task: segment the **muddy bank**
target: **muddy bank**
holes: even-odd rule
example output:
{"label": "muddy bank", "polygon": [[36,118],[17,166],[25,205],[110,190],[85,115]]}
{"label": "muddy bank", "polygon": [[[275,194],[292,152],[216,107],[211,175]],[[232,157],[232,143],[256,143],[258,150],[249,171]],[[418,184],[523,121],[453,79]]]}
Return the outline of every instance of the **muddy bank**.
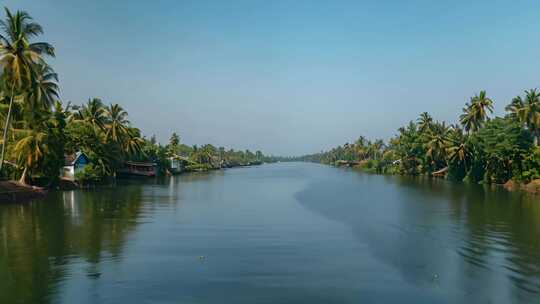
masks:
{"label": "muddy bank", "polygon": [[0,203],[19,203],[26,202],[30,200],[43,197],[48,191],[43,188],[25,185],[19,183],[15,181],[0,181]]}
{"label": "muddy bank", "polygon": [[526,184],[520,184],[511,180],[504,184],[504,188],[510,191],[523,191],[529,193],[536,194],[540,194],[540,179],[536,179]]}

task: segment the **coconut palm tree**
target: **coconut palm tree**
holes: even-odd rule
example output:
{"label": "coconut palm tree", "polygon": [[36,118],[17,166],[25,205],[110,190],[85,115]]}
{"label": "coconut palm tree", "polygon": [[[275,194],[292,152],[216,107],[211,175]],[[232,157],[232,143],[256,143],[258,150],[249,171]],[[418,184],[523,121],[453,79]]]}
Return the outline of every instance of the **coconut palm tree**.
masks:
{"label": "coconut palm tree", "polygon": [[470,103],[466,103],[466,105],[463,109],[463,113],[460,117],[460,122],[464,127],[467,132],[474,132],[480,129],[484,122],[489,119],[489,113],[493,113],[493,101],[486,96],[486,91],[480,91],[480,93],[471,98]]}
{"label": "coconut palm tree", "polygon": [[211,164],[212,162],[212,152],[208,145],[205,145],[199,149],[195,150],[192,156],[193,159],[200,164]]}
{"label": "coconut palm tree", "polygon": [[128,156],[132,156],[141,153],[143,145],[144,145],[145,141],[142,137],[139,129],[131,127],[127,127],[127,131],[121,141],[123,153]]}
{"label": "coconut palm tree", "polygon": [[88,102],[78,109],[74,116],[73,115],[73,120],[77,122],[83,122],[89,124],[96,132],[105,130],[105,126],[107,122],[106,110],[101,99],[97,98],[93,98],[88,100]]}
{"label": "coconut palm tree", "polygon": [[23,169],[19,182],[24,184],[29,170],[35,167],[37,163],[41,160],[48,151],[47,142],[47,133],[39,130],[31,129],[25,130],[16,130],[17,136],[21,136],[13,148],[13,152],[19,164]]}
{"label": "coconut palm tree", "polygon": [[109,107],[105,108],[104,113],[106,120],[104,127],[106,131],[106,139],[110,139],[114,142],[120,142],[120,139],[128,135],[128,130],[130,122],[127,118],[128,114],[120,105],[116,104],[111,104]]}
{"label": "coconut palm tree", "polygon": [[474,97],[475,108],[476,112],[475,115],[481,123],[489,119],[489,113],[493,113],[493,101],[489,98],[487,97],[486,92],[485,90],[481,90],[479,94]]}
{"label": "coconut palm tree", "polygon": [[175,132],[173,132],[170,138],[169,142],[171,146],[178,146],[180,143],[180,139],[179,135]]}
{"label": "coconut palm tree", "polygon": [[538,139],[540,135],[540,93],[535,89],[525,90],[525,96],[524,101],[519,95],[512,100],[511,104],[506,107],[506,110],[510,112],[510,116],[518,121],[529,130],[534,136],[534,142],[535,146],[538,146]]}
{"label": "coconut palm tree", "polygon": [[18,166],[23,169],[20,182],[25,183],[28,172],[36,168],[44,158],[45,155],[49,156],[49,147],[48,142],[49,136],[55,134],[49,132],[49,126],[53,126],[56,122],[56,117],[54,117],[49,109],[36,109],[31,112],[26,112],[23,119],[14,124],[13,131],[13,136],[15,140],[15,144],[12,148],[8,149],[9,152],[17,162]]}
{"label": "coconut palm tree", "polygon": [[29,90],[28,99],[30,104],[32,108],[37,108],[41,107],[49,109],[53,106],[55,101],[59,99],[58,75],[54,71],[50,66],[46,65],[37,65],[35,69],[36,71],[36,77],[32,82]]}
{"label": "coconut palm tree", "polygon": [[426,146],[427,147],[426,155],[433,166],[434,164],[437,170],[439,165],[446,165],[446,160],[447,156],[446,151],[449,129],[444,122],[439,124],[438,122],[432,126],[429,136],[429,140]]}
{"label": "coconut palm tree", "polygon": [[472,106],[468,103],[467,102],[465,106],[462,110],[464,114],[461,114],[459,120],[465,131],[468,133],[472,130],[475,130],[476,128],[474,116],[472,113]]}
{"label": "coconut palm tree", "polygon": [[525,108],[525,104],[521,96],[517,96],[512,99],[512,100],[510,104],[505,107],[505,111],[509,112],[509,116],[516,121],[517,121],[521,122],[526,128],[526,124],[523,119],[523,112]]}
{"label": "coconut palm tree", "polygon": [[5,8],[6,20],[0,20],[0,66],[2,69],[2,76],[4,81],[9,84],[9,104],[8,113],[4,122],[4,126],[2,146],[0,153],[0,171],[2,170],[4,161],[8,133],[11,120],[12,108],[15,95],[20,94],[30,87],[37,72],[36,66],[42,65],[46,65],[43,56],[47,56],[55,57],[54,49],[50,44],[43,42],[30,43],[31,39],[38,36],[43,33],[43,29],[38,23],[32,22],[32,17],[27,13],[23,11],[17,11],[14,15],[9,9]]}
{"label": "coconut palm tree", "polygon": [[462,141],[454,140],[449,140],[449,146],[447,151],[449,162],[454,163],[463,163],[466,169],[468,165],[469,160],[472,159],[472,151],[467,147],[466,142]]}
{"label": "coconut palm tree", "polygon": [[373,151],[375,152],[374,157],[374,159],[379,159],[382,155],[383,151],[385,147],[384,141],[381,139],[377,139],[372,143]]}
{"label": "coconut palm tree", "polygon": [[432,124],[433,122],[433,118],[426,112],[422,112],[424,113],[421,113],[419,118],[418,119],[418,127],[420,132],[424,133],[431,129]]}

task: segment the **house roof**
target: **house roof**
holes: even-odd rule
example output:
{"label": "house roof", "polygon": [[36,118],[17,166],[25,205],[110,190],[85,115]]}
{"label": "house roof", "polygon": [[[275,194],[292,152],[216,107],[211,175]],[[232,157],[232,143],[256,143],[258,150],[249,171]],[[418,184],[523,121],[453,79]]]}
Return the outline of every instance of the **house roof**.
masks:
{"label": "house roof", "polygon": [[157,164],[153,162],[142,162],[126,161],[125,164],[130,165],[136,166],[151,167],[157,166]]}
{"label": "house roof", "polygon": [[173,159],[187,161],[189,161],[189,158],[185,156],[179,155],[172,155],[168,158]]}
{"label": "house roof", "polygon": [[65,154],[64,157],[64,165],[67,166],[71,166],[75,164],[80,157],[84,155],[86,157],[87,157],[83,152],[79,151],[73,154]]}

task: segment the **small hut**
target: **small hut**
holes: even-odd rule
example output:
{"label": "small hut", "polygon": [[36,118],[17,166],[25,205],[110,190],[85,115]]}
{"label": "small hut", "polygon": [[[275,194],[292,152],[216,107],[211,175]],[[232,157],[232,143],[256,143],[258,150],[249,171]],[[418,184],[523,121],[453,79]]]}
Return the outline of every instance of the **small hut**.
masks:
{"label": "small hut", "polygon": [[338,160],[335,162],[335,166],[343,167],[344,166],[350,166],[348,161],[344,160]]}
{"label": "small hut", "polygon": [[191,162],[188,158],[183,156],[178,155],[174,155],[170,157],[169,156],[170,166],[170,170],[171,174],[177,174],[185,171],[185,169]]}
{"label": "small hut", "polygon": [[61,172],[61,178],[73,181],[76,179],[76,174],[84,169],[89,163],[88,157],[84,153],[79,151],[73,154],[66,154],[64,157],[64,166]]}

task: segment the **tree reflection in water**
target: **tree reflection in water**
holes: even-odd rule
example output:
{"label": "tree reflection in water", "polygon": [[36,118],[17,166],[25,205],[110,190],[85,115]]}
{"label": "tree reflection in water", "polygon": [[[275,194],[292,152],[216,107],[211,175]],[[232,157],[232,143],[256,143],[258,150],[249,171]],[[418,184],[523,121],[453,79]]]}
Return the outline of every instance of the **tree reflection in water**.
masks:
{"label": "tree reflection in water", "polygon": [[44,201],[25,204],[3,206],[0,210],[0,297],[0,303],[48,303],[57,291],[58,283],[71,276],[69,264],[85,262],[87,277],[99,277],[99,263],[105,258],[113,260],[121,259],[123,246],[128,235],[137,225],[141,210],[142,187],[138,186],[125,186],[120,191],[114,188],[102,189],[98,191],[72,191],[51,193]]}

